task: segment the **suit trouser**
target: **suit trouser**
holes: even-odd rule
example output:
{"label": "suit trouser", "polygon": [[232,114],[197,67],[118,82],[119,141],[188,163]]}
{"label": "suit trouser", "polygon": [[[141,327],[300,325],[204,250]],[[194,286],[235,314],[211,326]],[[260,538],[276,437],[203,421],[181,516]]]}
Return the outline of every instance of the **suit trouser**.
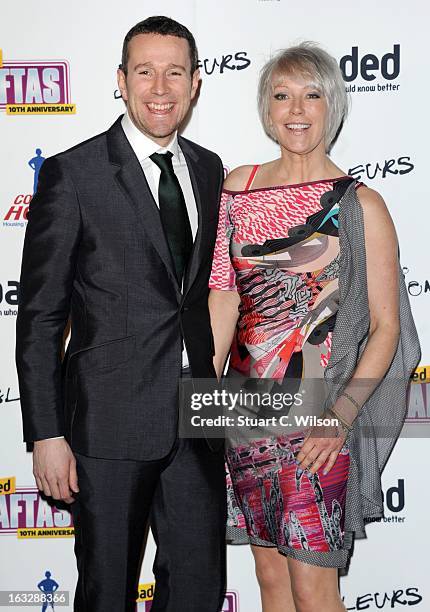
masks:
{"label": "suit trouser", "polygon": [[217,612],[221,609],[225,587],[225,528],[226,520],[225,475],[223,448],[213,453],[203,439],[186,440],[179,439],[167,457],[153,461],[132,461],[99,459],[76,454],[78,479],[80,491],[72,507],[75,529],[75,549],[79,576],[76,590],[74,612],[134,612],[143,546],[149,518],[157,549],[153,567],[156,583],[152,612]]}

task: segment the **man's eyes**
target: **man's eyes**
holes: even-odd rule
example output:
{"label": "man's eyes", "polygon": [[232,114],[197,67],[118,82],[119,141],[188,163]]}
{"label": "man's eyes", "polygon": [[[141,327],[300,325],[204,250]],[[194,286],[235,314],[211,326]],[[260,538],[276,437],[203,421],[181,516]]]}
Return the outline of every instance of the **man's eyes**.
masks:
{"label": "man's eyes", "polygon": [[[184,73],[181,71],[173,70],[166,73],[166,76],[170,77],[171,76],[175,76],[173,77],[179,76],[183,76]],[[144,76],[151,76],[149,77],[155,76],[153,72],[149,70],[140,70],[137,74]]]}

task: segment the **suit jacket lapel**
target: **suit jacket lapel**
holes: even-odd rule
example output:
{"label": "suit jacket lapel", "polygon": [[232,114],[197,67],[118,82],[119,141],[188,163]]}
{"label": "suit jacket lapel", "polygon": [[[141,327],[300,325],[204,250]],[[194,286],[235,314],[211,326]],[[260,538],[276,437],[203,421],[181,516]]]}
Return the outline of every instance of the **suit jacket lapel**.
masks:
{"label": "suit jacket lapel", "polygon": [[107,139],[110,164],[118,167],[115,177],[121,189],[137,212],[146,235],[152,243],[166,267],[178,293],[180,299],[180,288],[176,278],[173,262],[163,229],[158,208],[145,177],[141,165],[127,139],[121,126],[121,116],[107,132]]}
{"label": "suit jacket lapel", "polygon": [[179,136],[179,144],[186,160],[198,213],[198,230],[194,241],[193,248],[187,270],[185,275],[183,293],[185,297],[197,276],[204,252],[205,238],[205,230],[207,222],[208,209],[206,205],[206,187],[205,170],[199,163],[199,157],[196,151],[189,142]]}

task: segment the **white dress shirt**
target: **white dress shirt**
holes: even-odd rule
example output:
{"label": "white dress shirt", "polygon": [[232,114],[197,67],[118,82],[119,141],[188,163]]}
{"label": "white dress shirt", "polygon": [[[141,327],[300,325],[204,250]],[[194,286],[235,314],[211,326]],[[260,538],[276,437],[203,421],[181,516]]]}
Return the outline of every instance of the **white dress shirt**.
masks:
{"label": "white dress shirt", "polygon": [[[140,163],[157,206],[159,206],[158,197],[158,189],[161,172],[160,168],[148,157],[154,153],[165,153],[169,151],[173,154],[172,161],[174,173],[177,177],[183,193],[186,205],[193,238],[195,240],[198,227],[198,213],[191,181],[185,158],[180,148],[177,137],[176,131],[171,141],[166,147],[162,147],[145,135],[135,126],[126,111],[122,119],[121,124],[125,134],[134,152]],[[189,364],[188,356],[185,347],[182,354],[182,367],[187,367]]]}
{"label": "white dress shirt", "polygon": [[178,179],[184,196],[191,228],[193,239],[194,240],[197,232],[198,224],[198,214],[194,194],[188,169],[185,158],[179,146],[176,131],[171,141],[166,147],[162,147],[145,135],[135,126],[126,111],[123,117],[121,124],[125,134],[133,150],[141,165],[155,201],[158,207],[158,188],[161,170],[149,157],[154,153],[165,153],[169,150],[173,155],[172,160],[174,172]]}

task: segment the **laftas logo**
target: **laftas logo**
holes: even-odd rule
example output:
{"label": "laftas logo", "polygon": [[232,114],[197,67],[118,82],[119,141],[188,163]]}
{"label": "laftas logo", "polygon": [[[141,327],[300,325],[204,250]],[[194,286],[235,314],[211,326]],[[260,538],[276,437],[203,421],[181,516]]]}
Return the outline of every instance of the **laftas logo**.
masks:
{"label": "laftas logo", "polygon": [[0,110],[11,116],[34,114],[53,114],[70,115],[76,113],[76,105],[71,103],[70,80],[69,67],[67,61],[61,60],[5,60],[0,49]]}
{"label": "laftas logo", "polygon": [[74,533],[71,514],[68,510],[59,509],[42,499],[36,487],[17,487],[15,476],[0,478],[0,536],[7,535],[15,535],[20,539],[73,537]]}
{"label": "laftas logo", "polygon": [[339,61],[339,65],[344,79],[347,84],[346,90],[351,93],[387,92],[391,93],[399,91],[400,83],[395,82],[400,73],[401,49],[400,44],[394,44],[393,49],[379,55],[372,53],[363,53],[359,46],[353,46],[350,53],[345,54]]}

